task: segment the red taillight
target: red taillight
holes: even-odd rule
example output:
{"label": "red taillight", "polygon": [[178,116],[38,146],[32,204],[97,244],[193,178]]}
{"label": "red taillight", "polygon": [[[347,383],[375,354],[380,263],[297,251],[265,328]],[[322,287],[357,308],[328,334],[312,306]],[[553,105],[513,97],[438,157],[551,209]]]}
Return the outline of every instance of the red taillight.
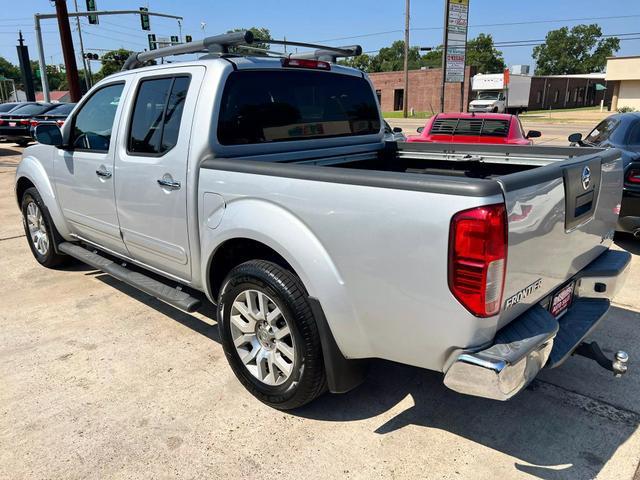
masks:
{"label": "red taillight", "polygon": [[640,184],[640,169],[636,168],[630,168],[626,176],[626,183],[633,184]]}
{"label": "red taillight", "polygon": [[36,120],[32,120],[30,121],[30,125],[31,127],[35,127],[40,123]]}
{"label": "red taillight", "polygon": [[305,59],[286,58],[282,60],[283,67],[302,68],[314,69],[327,70],[331,69],[331,64],[325,61]]}
{"label": "red taillight", "polygon": [[23,119],[22,121],[21,119],[19,123],[22,125],[28,125],[30,124],[30,120],[28,119]]}
{"label": "red taillight", "polygon": [[449,263],[449,286],[452,293],[470,312],[479,317],[487,317],[497,314],[501,308],[507,252],[507,229],[506,210],[503,203],[474,208],[457,213],[452,219],[450,230]]}
{"label": "red taillight", "polygon": [[57,120],[56,123],[58,126],[58,127],[62,127],[64,123],[64,120]]}
{"label": "red taillight", "polygon": [[0,120],[0,125],[3,125],[5,122],[5,120],[1,119]]}

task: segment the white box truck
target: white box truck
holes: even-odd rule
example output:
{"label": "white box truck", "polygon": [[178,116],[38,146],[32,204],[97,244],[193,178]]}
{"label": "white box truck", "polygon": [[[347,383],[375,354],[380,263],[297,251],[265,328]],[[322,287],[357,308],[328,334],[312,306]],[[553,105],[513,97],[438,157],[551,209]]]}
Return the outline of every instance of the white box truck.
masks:
{"label": "white box truck", "polygon": [[473,112],[516,113],[527,110],[528,106],[531,83],[531,77],[524,75],[508,75],[507,85],[505,85],[505,76],[502,72],[498,74],[478,74],[473,77],[472,82],[472,95],[473,99],[470,103],[468,111]]}

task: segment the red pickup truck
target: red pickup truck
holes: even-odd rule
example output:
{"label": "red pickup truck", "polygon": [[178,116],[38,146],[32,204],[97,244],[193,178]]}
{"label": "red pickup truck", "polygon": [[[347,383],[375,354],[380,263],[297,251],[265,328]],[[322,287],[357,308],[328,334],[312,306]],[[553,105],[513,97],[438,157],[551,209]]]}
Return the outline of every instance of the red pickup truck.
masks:
{"label": "red pickup truck", "polygon": [[531,139],[542,136],[540,132],[531,130],[525,134],[521,123],[517,115],[493,113],[444,113],[435,115],[428,120],[425,126],[417,128],[420,135],[407,136],[407,142],[456,143],[501,144],[522,145],[532,145]]}

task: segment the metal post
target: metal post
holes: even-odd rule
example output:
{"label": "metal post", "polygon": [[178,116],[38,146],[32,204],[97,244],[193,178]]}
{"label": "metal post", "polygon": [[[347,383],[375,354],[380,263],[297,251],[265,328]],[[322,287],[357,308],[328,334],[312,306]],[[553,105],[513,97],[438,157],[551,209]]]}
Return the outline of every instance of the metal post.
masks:
{"label": "metal post", "polygon": [[445,97],[446,75],[446,60],[448,44],[448,22],[449,0],[444,0],[444,18],[443,41],[442,62],[442,66],[441,68],[442,72],[440,112],[444,113],[445,109]]}
{"label": "metal post", "polygon": [[70,98],[72,102],[78,102],[81,97],[77,67],[74,51],[69,21],[69,16],[66,5],[66,0],[55,0],[55,4],[59,30],[65,66],[67,82],[70,94]]}
{"label": "metal post", "polygon": [[405,23],[404,46],[404,83],[403,106],[403,117],[407,119],[408,113],[408,91],[409,83],[408,66],[409,44],[410,11],[410,0],[406,0],[405,11]]}
{"label": "metal post", "polygon": [[[85,53],[84,48],[82,35],[80,17],[77,15],[76,19],[79,39],[80,49],[84,71],[86,89],[89,90],[91,87],[92,80],[90,77],[89,70],[87,66],[88,61],[85,57]],[[78,12],[78,7],[77,0],[74,0],[75,11]]]}
{"label": "metal post", "polygon": [[43,96],[43,102],[50,102],[50,95],[48,82],[46,70],[46,65],[42,38],[42,34],[40,26],[40,21],[39,14],[36,13],[34,16],[35,30],[37,43],[38,53],[38,58],[41,75],[40,74]]}

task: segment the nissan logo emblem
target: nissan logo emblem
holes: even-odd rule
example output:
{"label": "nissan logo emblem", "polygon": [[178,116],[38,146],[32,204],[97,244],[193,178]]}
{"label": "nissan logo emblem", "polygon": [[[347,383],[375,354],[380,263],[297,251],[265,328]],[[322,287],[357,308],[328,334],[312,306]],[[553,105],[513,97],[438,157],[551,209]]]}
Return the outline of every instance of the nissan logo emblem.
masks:
{"label": "nissan logo emblem", "polygon": [[585,166],[582,172],[581,180],[582,184],[584,190],[587,190],[589,188],[591,181],[591,172],[589,167]]}

